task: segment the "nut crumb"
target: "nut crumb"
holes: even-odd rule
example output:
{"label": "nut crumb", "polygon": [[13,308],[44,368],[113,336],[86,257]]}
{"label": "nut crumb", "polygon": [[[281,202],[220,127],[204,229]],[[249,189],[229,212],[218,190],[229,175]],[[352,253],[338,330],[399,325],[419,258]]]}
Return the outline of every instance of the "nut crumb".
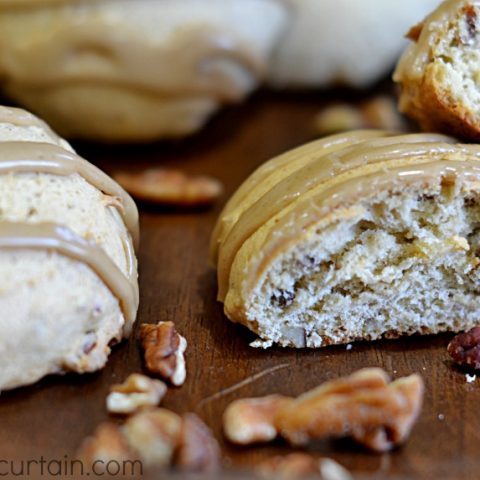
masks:
{"label": "nut crumb", "polygon": [[168,381],[175,386],[180,386],[185,382],[186,374],[186,369],[184,355],[187,345],[186,339],[177,332],[173,322],[160,322],[156,325],[150,324],[142,324],[140,328],[140,336],[144,350],[144,355],[147,369],[152,373],[157,374]]}
{"label": "nut crumb", "polygon": [[476,374],[470,375],[467,373],[466,375],[465,373],[466,381],[467,383],[471,383],[475,382],[476,378]]}
{"label": "nut crumb", "polygon": [[371,450],[378,451],[387,451],[404,442],[408,436],[420,412],[424,390],[423,382],[420,376],[413,375],[390,382],[388,375],[381,369],[372,368],[361,370],[347,377],[329,381],[295,399],[271,396],[262,398],[237,400],[228,407],[224,415],[223,424],[226,437],[235,443],[245,444],[262,441],[270,441],[279,435],[295,446],[307,445],[311,440],[329,437],[340,437],[348,435]]}
{"label": "nut crumb", "polygon": [[119,172],[113,175],[116,181],[126,189],[131,195],[140,200],[153,203],[164,205],[184,207],[193,207],[206,206],[211,204],[219,197],[223,190],[222,184],[216,179],[206,176],[195,176],[186,174],[178,170],[158,168],[133,173]]}
{"label": "nut crumb", "polygon": [[470,367],[476,369],[480,369],[480,326],[477,326],[466,332],[457,335],[452,339],[448,345],[447,350],[454,362],[462,366]]}
{"label": "nut crumb", "polygon": [[106,401],[107,409],[110,413],[121,414],[131,414],[143,408],[148,407],[157,406],[165,395],[167,388],[163,382],[148,377],[140,374],[131,374],[123,384],[119,384],[111,386],[111,391],[107,397]]}

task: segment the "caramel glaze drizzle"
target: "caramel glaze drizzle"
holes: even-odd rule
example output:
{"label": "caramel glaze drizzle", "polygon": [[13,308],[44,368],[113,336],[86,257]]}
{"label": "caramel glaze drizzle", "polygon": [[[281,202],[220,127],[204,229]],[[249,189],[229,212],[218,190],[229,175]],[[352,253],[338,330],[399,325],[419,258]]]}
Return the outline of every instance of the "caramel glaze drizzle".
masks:
{"label": "caramel glaze drizzle", "polygon": [[35,172],[66,176],[77,173],[88,182],[104,193],[119,198],[121,202],[120,212],[131,235],[136,249],[138,248],[139,238],[138,211],[134,202],[127,192],[122,188],[110,177],[98,168],[74,153],[52,144],[22,141],[24,142],[0,142],[0,174],[12,172]]}
{"label": "caramel glaze drizzle", "polygon": [[102,279],[119,301],[125,318],[124,337],[129,335],[136,316],[139,300],[138,284],[132,268],[129,273],[129,278],[123,274],[101,247],[88,241],[74,233],[69,229],[63,226],[48,222],[35,224],[20,222],[1,222],[0,227],[0,249],[30,249],[53,250],[87,265]]}
{"label": "caramel glaze drizzle", "polygon": [[[128,335],[134,322],[139,302],[139,297],[135,254],[129,239],[123,241],[127,264],[128,274],[124,275],[102,248],[78,236],[65,227],[50,223],[31,224],[27,223],[0,222],[0,248],[19,248],[52,249],[87,264],[99,275],[119,301],[125,318],[124,336]],[[132,238],[134,246],[138,248],[139,238],[138,211],[132,198],[112,179],[102,171],[73,152],[54,144],[39,142],[6,141],[0,143],[0,174],[15,172],[35,172],[66,176],[76,173],[103,193],[119,198],[118,209]],[[37,126],[42,128],[54,139],[61,141],[43,122],[27,112],[17,109],[0,108],[0,122],[6,122],[18,126]]]}

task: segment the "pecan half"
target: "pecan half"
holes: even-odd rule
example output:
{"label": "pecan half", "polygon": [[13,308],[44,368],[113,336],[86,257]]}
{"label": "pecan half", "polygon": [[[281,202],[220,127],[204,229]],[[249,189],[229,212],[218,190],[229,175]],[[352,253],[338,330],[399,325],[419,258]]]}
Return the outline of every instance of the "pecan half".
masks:
{"label": "pecan half", "polygon": [[306,445],[310,440],[328,437],[352,436],[355,440],[376,451],[387,451],[405,440],[419,414],[423,397],[423,381],[417,374],[388,383],[388,376],[381,369],[363,369],[344,379],[330,381],[298,398],[279,412],[275,420],[278,429],[282,436],[293,445]]}
{"label": "pecan half", "polygon": [[448,345],[447,350],[454,362],[460,365],[470,367],[476,369],[480,369],[480,326],[477,326],[466,332],[455,336]]}
{"label": "pecan half", "polygon": [[[270,435],[264,437],[266,441],[275,437],[272,431],[283,437],[291,444],[296,446],[308,444],[311,440],[332,437],[350,436],[370,449],[377,451],[386,451],[403,442],[408,436],[414,423],[418,417],[421,407],[424,389],[421,377],[413,375],[389,383],[389,377],[383,370],[373,368],[361,370],[347,377],[327,382],[293,400],[287,401],[276,410],[273,420],[269,417]],[[237,432],[250,426],[250,420],[255,417],[254,412],[248,415],[248,422],[237,416]],[[224,417],[224,429],[228,439],[232,436],[226,423]],[[260,442],[261,437],[250,436]]]}
{"label": "pecan half", "polygon": [[175,386],[179,386],[184,383],[186,376],[186,372],[184,355],[187,345],[186,339],[178,334],[173,323],[174,322],[160,322],[156,325],[150,324],[142,324],[140,328],[140,337],[145,351],[144,356],[147,369],[152,373],[156,374],[169,381]]}
{"label": "pecan half", "polygon": [[323,480],[352,480],[352,477],[346,469],[332,459],[326,458],[317,459],[310,455],[305,453],[293,453],[288,455],[274,457],[261,463],[256,469],[261,478],[280,480],[292,480],[302,478],[320,478]]}
{"label": "pecan half", "polygon": [[118,172],[113,176],[130,194],[140,200],[152,203],[174,206],[192,207],[209,205],[215,201],[222,193],[223,187],[221,183],[217,180],[207,176],[196,176],[188,175],[178,170],[174,170],[161,168],[157,168],[134,173]]}
{"label": "pecan half", "polygon": [[157,406],[165,395],[167,388],[163,382],[148,377],[140,374],[131,374],[123,384],[119,384],[111,386],[111,391],[106,400],[107,409],[110,413],[121,414],[129,414],[146,407]]}

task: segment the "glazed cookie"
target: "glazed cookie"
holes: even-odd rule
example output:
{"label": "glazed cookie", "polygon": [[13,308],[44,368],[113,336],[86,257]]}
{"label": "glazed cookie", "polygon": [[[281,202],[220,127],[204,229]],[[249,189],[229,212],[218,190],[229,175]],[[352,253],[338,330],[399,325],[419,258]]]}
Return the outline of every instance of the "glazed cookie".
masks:
{"label": "glazed cookie", "polygon": [[421,23],[411,29],[408,36],[413,42],[404,53],[394,74],[394,80],[400,84],[402,89],[399,105],[400,110],[416,120],[425,131],[438,131],[455,134],[463,138],[478,141],[480,137],[480,116],[478,112],[480,72],[479,68],[480,56],[480,1],[448,0],[442,4]]}
{"label": "glazed cookie", "polygon": [[453,138],[432,134],[395,135],[380,131],[359,131],[325,138],[291,151],[264,164],[239,188],[220,216],[212,240],[211,257],[218,270],[219,298],[225,305],[225,313],[232,321],[242,323],[259,335],[260,341],[255,345],[269,346],[275,343],[285,346],[312,347],[412,334],[465,329],[480,322],[480,299],[478,295],[480,230],[480,146],[458,144]]}
{"label": "glazed cookie", "polygon": [[286,9],[274,0],[141,0],[69,1],[55,2],[32,0],[22,2],[21,7],[11,7],[12,2],[0,2],[0,84],[10,97],[38,113],[64,136],[109,141],[138,141],[181,136],[194,132],[223,104],[241,101],[265,76],[270,53],[286,21]]}
{"label": "glazed cookie", "polygon": [[48,374],[72,371],[83,373],[96,370],[104,366],[112,344],[129,335],[138,307],[137,264],[133,246],[138,240],[138,212],[132,200],[111,178],[77,155],[67,143],[52,132],[46,124],[23,110],[0,107],[0,311],[0,390],[33,383]]}

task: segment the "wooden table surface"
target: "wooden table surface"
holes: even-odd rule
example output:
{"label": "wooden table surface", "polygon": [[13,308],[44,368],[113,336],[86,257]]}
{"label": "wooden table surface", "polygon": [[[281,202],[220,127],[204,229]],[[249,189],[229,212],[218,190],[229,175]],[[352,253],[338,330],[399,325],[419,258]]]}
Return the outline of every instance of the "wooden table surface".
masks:
{"label": "wooden table surface", "polygon": [[[195,212],[170,212],[141,206],[141,248],[139,254],[141,301],[137,324],[172,319],[188,341],[187,360],[187,381],[183,387],[169,390],[163,405],[178,412],[194,411],[205,420],[221,443],[226,469],[248,472],[258,461],[272,455],[291,451],[283,443],[251,448],[235,448],[222,441],[220,418],[227,404],[237,397],[266,395],[273,392],[296,395],[330,378],[348,374],[361,367],[381,366],[395,378],[419,371],[426,383],[425,403],[421,416],[405,446],[389,454],[378,455],[367,452],[346,441],[324,441],[311,446],[312,453],[335,458],[360,478],[480,478],[480,415],[476,413],[480,405],[480,380],[467,384],[465,373],[453,367],[446,353],[446,346],[452,335],[417,337],[370,343],[355,343],[349,352],[344,346],[307,350],[273,348],[267,351],[252,349],[249,344],[253,337],[246,328],[228,322],[216,300],[216,276],[207,263],[209,236],[222,204],[239,184],[255,167],[273,156],[313,138],[312,119],[322,105],[340,95],[345,99],[345,93],[286,95],[262,92],[243,105],[218,115],[203,132],[183,142],[135,147],[103,147],[77,144],[79,152],[111,173],[115,168],[132,169],[158,164],[216,176],[225,183],[225,195],[214,209]],[[72,456],[84,437],[92,433],[98,424],[109,418],[105,408],[105,397],[111,384],[122,381],[128,374],[142,370],[141,353],[136,336],[115,348],[105,369],[95,374],[47,378],[33,386],[2,393],[0,397],[0,458],[57,459]]]}

